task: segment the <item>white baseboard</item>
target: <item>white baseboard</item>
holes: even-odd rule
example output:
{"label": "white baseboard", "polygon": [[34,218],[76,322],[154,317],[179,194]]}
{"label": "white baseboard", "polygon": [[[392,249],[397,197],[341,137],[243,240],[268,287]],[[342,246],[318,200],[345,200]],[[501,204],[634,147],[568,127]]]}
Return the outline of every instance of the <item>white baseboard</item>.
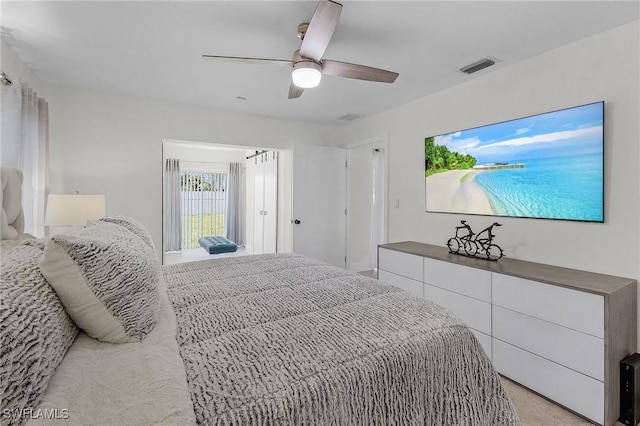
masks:
{"label": "white baseboard", "polygon": [[365,262],[359,262],[351,263],[348,268],[349,270],[357,272],[366,271],[373,269],[370,266],[368,261],[363,261]]}

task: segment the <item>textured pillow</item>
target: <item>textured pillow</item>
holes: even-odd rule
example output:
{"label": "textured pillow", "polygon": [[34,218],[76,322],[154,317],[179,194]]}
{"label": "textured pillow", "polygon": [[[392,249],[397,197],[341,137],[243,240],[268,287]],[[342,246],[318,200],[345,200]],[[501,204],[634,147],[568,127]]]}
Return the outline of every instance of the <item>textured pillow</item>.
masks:
{"label": "textured pillow", "polygon": [[54,236],[47,242],[40,266],[42,273],[57,293],[69,315],[88,335],[105,342],[120,343],[142,341],[153,328],[158,316],[159,300],[160,267],[154,251],[137,236],[122,226],[106,222],[95,222],[90,226],[72,232]]}
{"label": "textured pillow", "polygon": [[43,253],[42,248],[32,245],[23,245],[3,252],[1,260],[0,291],[0,411],[1,424],[21,424],[25,419],[23,410],[35,407],[47,387],[51,377],[78,333],[78,329],[66,312],[59,298],[40,272],[39,263]]}
{"label": "textured pillow", "polygon": [[141,238],[145,243],[149,245],[155,253],[155,248],[151,237],[148,232],[144,227],[144,226],[135,220],[125,216],[117,215],[97,219],[99,221],[113,223],[123,227],[127,229]]}

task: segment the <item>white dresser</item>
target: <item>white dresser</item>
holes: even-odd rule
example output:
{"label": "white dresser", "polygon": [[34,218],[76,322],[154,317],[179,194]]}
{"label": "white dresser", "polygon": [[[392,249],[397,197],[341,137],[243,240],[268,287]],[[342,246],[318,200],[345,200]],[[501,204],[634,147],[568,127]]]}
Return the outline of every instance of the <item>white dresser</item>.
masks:
{"label": "white dresser", "polygon": [[637,328],[637,286],[635,280],[505,258],[495,262],[449,254],[447,248],[412,242],[379,245],[378,279],[383,282],[431,300],[449,309],[470,327],[499,373],[600,424],[614,425],[619,415],[619,361],[636,350]]}

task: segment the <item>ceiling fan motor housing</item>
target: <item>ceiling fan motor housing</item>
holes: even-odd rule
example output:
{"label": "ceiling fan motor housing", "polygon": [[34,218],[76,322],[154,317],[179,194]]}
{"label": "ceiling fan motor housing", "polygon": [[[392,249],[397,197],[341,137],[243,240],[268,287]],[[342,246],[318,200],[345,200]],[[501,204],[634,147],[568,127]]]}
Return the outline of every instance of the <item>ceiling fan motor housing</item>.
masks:
{"label": "ceiling fan motor housing", "polygon": [[309,23],[302,23],[298,25],[298,31],[297,35],[299,39],[303,40],[309,26]]}
{"label": "ceiling fan motor housing", "polygon": [[321,78],[321,68],[319,64],[313,61],[303,60],[298,62],[293,65],[292,78],[295,85],[302,88],[312,88],[319,85]]}

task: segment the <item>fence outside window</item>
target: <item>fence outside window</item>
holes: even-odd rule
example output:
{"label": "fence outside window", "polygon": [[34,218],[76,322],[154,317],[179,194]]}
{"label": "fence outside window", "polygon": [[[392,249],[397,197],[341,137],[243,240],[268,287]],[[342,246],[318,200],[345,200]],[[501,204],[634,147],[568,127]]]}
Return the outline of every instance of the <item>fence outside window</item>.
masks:
{"label": "fence outside window", "polygon": [[228,178],[228,173],[219,173],[191,171],[181,173],[181,215],[182,237],[182,249],[200,248],[198,241],[199,237],[212,236],[226,236],[225,224],[226,206],[226,194]]}

